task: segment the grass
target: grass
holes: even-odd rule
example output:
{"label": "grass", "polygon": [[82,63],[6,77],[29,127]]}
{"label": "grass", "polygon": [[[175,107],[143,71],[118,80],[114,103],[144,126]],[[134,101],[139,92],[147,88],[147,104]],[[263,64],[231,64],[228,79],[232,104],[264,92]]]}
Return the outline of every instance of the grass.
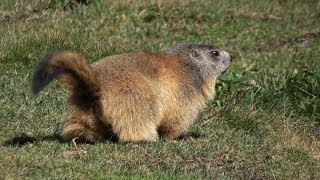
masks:
{"label": "grass", "polygon": [[[127,0],[120,3],[113,1],[92,0],[86,5],[70,0],[44,1],[2,0],[0,4],[0,108],[0,131],[2,136],[0,140],[0,179],[19,179],[24,178],[37,179],[55,178],[59,179],[146,178],[170,179],[183,178],[254,179],[320,179],[320,23],[319,2],[315,0],[301,1],[247,1],[155,1],[151,3]],[[162,51],[180,42],[214,44],[231,53],[235,58],[231,69],[221,77],[217,86],[217,96],[199,116],[196,122],[189,131],[189,137],[176,142],[161,141],[156,143],[146,143],[140,144],[105,142],[92,145],[87,144],[61,143],[56,136],[60,131],[68,91],[58,83],[51,84],[40,96],[34,97],[30,91],[30,78],[39,58],[52,49],[61,48],[71,48],[84,54],[90,63],[106,56],[142,50],[153,51]]]}

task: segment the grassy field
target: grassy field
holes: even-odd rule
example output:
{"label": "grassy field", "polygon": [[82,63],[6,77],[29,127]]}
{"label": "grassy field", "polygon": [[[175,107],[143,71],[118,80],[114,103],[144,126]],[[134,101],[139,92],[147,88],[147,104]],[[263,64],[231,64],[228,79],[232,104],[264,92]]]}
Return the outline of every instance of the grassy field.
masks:
{"label": "grassy field", "polygon": [[[27,0],[0,0],[0,134],[0,179],[43,178],[71,179],[106,178],[157,178],[161,179],[182,178],[249,179],[320,179],[320,1],[314,0],[301,1],[297,0],[261,1],[256,0],[200,1],[153,1],[149,3],[131,0],[117,1],[91,0],[87,5],[68,0],[49,1]],[[186,138],[179,141],[136,144],[126,143],[106,142],[94,144],[79,144],[60,142],[58,137],[64,117],[65,104],[68,93],[66,88],[55,82],[37,97],[31,95],[30,84],[33,69],[39,58],[49,51],[58,48],[69,48],[83,53],[91,63],[106,56],[142,50],[157,52],[167,49],[180,42],[185,42],[217,45],[232,54],[235,58],[229,71],[221,77],[217,86],[217,96],[199,116]]]}

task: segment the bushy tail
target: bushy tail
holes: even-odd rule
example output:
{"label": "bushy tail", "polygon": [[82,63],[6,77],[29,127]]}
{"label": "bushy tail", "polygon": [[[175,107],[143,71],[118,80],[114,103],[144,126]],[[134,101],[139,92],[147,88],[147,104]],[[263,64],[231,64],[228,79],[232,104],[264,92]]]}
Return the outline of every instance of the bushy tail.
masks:
{"label": "bushy tail", "polygon": [[59,50],[47,55],[42,59],[34,73],[32,81],[32,90],[34,94],[38,94],[42,89],[52,81],[56,79],[63,83],[68,85],[71,89],[72,93],[71,101],[79,106],[87,109],[94,107],[99,103],[100,99],[100,85],[98,80],[91,68],[90,65],[86,64],[84,57],[76,53],[66,50]]}

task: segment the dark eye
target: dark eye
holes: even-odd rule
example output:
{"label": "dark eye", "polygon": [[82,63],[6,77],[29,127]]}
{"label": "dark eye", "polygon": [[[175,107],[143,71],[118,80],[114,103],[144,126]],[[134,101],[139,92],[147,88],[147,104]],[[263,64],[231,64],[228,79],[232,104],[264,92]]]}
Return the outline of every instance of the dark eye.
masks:
{"label": "dark eye", "polygon": [[220,55],[219,51],[213,51],[211,52],[212,56],[219,56]]}

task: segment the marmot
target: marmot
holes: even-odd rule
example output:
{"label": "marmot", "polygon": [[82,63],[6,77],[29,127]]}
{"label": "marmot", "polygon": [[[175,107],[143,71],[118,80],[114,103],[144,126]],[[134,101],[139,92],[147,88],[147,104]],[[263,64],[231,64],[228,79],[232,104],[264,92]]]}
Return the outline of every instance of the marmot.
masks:
{"label": "marmot", "polygon": [[193,122],[199,112],[214,95],[216,78],[230,67],[231,57],[228,53],[213,46],[207,45],[181,44],[165,52],[157,53],[151,53],[143,52],[111,56],[103,59],[90,65],[86,63],[84,57],[77,53],[67,50],[59,50],[49,54],[42,59],[34,73],[32,81],[32,90],[35,95],[53,80],[56,79],[70,86],[71,92],[67,109],[67,117],[60,137],[67,141],[76,138],[81,141],[94,142],[106,140],[111,135],[115,135],[120,142],[157,141],[160,137],[166,139],[176,139],[183,135]]}

